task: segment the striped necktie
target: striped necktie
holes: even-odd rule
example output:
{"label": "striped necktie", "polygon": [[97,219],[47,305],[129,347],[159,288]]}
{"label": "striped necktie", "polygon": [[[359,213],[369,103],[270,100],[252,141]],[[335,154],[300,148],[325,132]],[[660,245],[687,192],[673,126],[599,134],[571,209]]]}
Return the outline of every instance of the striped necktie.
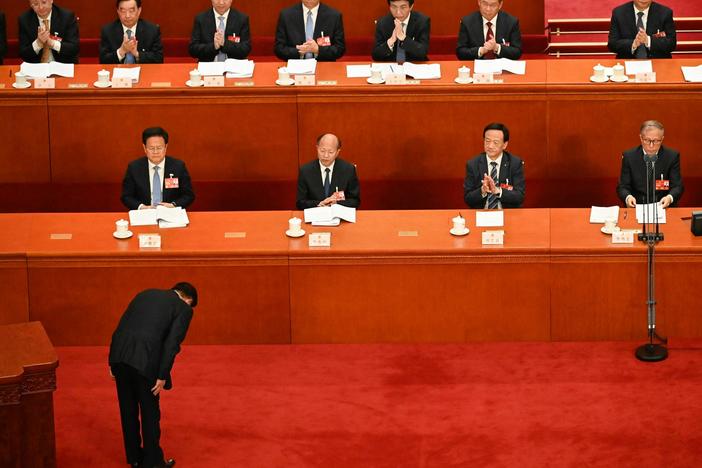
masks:
{"label": "striped necktie", "polygon": [[[643,44],[636,49],[634,54],[635,58],[640,59],[644,59],[648,57],[648,53],[645,45]],[[637,23],[637,34],[639,30],[645,29],[643,23],[643,19],[644,12],[638,12],[637,15],[638,16]]]}
{"label": "striped necktie", "polygon": [[[488,209],[494,209],[498,208],[498,199],[497,195],[490,193],[487,198],[487,203]],[[495,183],[498,184],[497,163],[494,161],[490,163],[491,167],[490,176]]]}

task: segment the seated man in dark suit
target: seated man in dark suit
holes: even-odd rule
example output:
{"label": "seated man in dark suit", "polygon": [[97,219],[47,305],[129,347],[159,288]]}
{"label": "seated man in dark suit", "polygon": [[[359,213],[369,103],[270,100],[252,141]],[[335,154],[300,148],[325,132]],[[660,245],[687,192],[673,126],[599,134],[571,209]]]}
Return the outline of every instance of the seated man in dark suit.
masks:
{"label": "seated man in dark suit", "polygon": [[18,19],[19,33],[19,52],[23,61],[30,63],[47,63],[53,61],[64,63],[78,63],[79,47],[79,32],[77,20],[73,12],[53,5],[53,0],[30,0],[31,9],[21,14]]}
{"label": "seated man in dark suit", "polygon": [[470,60],[503,58],[518,60],[522,53],[521,34],[518,19],[502,10],[503,0],[478,0],[479,11],[466,16],[462,18],[459,33],[458,44],[456,52],[459,60]]}
{"label": "seated man in dark suit", "polygon": [[127,464],[140,467],[169,467],[175,465],[175,459],[166,461],[160,443],[160,392],[172,389],[171,370],[189,327],[198,299],[197,291],[191,284],[183,282],[175,285],[169,290],[148,289],[136,295],[128,306],[112,336],[108,360],[110,371],[116,383]]}
{"label": "seated man in dark suit", "polygon": [[170,207],[177,206],[187,208],[194,200],[195,196],[192,189],[190,176],[184,162],[166,155],[169,138],[167,132],[160,127],[146,128],[142,135],[143,147],[146,156],[132,161],[128,166],[123,182],[121,201],[129,210],[154,208],[159,205]]}
{"label": "seated man in dark suit", "polygon": [[116,0],[117,14],[119,19],[103,27],[101,32],[100,53],[100,63],[107,64],[114,64],[123,63],[127,64],[142,63],[163,63],[163,49],[159,25],[140,19],[142,0]]}
{"label": "seated man in dark suit", "polygon": [[612,13],[608,43],[609,50],[617,54],[617,58],[671,58],[676,46],[676,32],[672,10],[651,0],[634,0],[626,3],[614,9]]}
{"label": "seated man in dark suit", "polygon": [[317,140],[317,151],[318,159],[304,165],[299,169],[296,207],[301,210],[321,206],[329,206],[337,203],[344,206],[358,208],[360,204],[360,188],[354,165],[338,158],[341,148],[341,141],[335,134],[323,134]]}
{"label": "seated man in dark suit", "polygon": [[430,32],[430,18],[419,12],[413,10],[414,0],[387,0],[389,7],[390,13],[377,21],[375,35],[375,44],[372,54],[373,60],[396,62],[401,64],[407,61],[426,61],[429,48]]}
{"label": "seated man in dark suit", "polygon": [[637,203],[646,204],[647,189],[647,170],[645,158],[654,160],[654,180],[650,181],[650,191],[651,195],[655,194],[655,201],[661,202],[664,208],[676,204],[682,195],[684,190],[680,169],[680,156],[677,151],[662,146],[664,135],[664,127],[659,121],[650,120],[643,123],[640,130],[640,137],[641,145],[637,147],[624,152],[622,158],[622,164],[619,182],[617,188],[617,194],[627,207],[634,208]]}
{"label": "seated man in dark suit", "polygon": [[251,51],[251,44],[249,22],[249,17],[245,14],[231,8],[232,0],[211,0],[212,8],[197,15],[194,21],[189,48],[189,55],[203,62],[224,61],[229,58],[236,59],[246,59]]}
{"label": "seated man in dark suit", "polygon": [[6,26],[6,22],[4,13],[0,10],[0,65],[2,65],[4,57],[7,52],[7,45]]}
{"label": "seated man in dark suit", "polygon": [[485,127],[483,134],[485,151],[469,161],[466,166],[466,175],[464,183],[464,201],[470,208],[481,209],[518,208],[522,205],[525,195],[525,182],[522,160],[506,151],[510,137],[508,128],[500,123],[491,123]]}
{"label": "seated man in dark suit", "polygon": [[276,56],[282,60],[309,58],[315,58],[319,61],[334,61],[342,57],[345,51],[345,40],[342,16],[340,12],[316,0],[302,0],[302,2],[281,11],[277,25],[274,51]]}

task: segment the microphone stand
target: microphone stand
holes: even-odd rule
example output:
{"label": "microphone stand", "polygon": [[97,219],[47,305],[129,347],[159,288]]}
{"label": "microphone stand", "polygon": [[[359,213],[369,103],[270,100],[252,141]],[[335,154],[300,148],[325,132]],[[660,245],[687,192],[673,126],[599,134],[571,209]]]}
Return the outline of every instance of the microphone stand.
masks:
{"label": "microphone stand", "polygon": [[[658,155],[644,155],[644,160],[646,164],[646,206],[644,210],[644,221],[643,232],[637,236],[639,240],[646,243],[647,247],[648,287],[647,309],[648,327],[648,343],[638,347],[635,352],[636,359],[646,362],[656,362],[664,360],[668,357],[668,351],[666,347],[667,339],[659,336],[656,331],[655,271],[655,245],[664,239],[664,234],[660,232],[660,228],[655,190],[655,163],[658,158]],[[654,205],[652,221],[649,215],[649,206],[652,200]],[[661,342],[656,344],[655,340]]]}

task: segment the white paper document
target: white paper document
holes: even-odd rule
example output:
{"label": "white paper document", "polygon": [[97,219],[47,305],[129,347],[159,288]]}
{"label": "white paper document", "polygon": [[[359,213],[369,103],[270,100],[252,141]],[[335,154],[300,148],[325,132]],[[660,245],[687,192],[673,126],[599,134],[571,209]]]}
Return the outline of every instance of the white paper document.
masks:
{"label": "white paper document", "polygon": [[140,75],[140,71],[141,67],[134,67],[130,68],[113,68],[113,79],[124,78],[128,78],[132,80],[132,82],[137,83],[139,82]]}
{"label": "white paper document", "polygon": [[440,64],[437,63],[433,64],[414,64],[410,62],[406,62],[403,66],[405,74],[414,78],[415,79],[420,80],[441,79],[441,71]]}
{"label": "white paper document", "polygon": [[599,207],[601,206],[592,206],[590,216],[590,224],[602,224],[609,219],[618,220],[619,216],[619,206]]}
{"label": "white paper document", "polygon": [[128,212],[131,226],[141,226],[158,225],[163,228],[178,227],[186,227],[189,223],[189,219],[186,210],[181,207],[169,208],[163,206],[159,206],[154,209],[132,210]]}
{"label": "white paper document", "polygon": [[222,76],[225,72],[225,62],[198,62],[198,70],[201,76]]}
{"label": "white paper document", "polygon": [[517,61],[504,58],[489,60],[475,60],[474,65],[474,73],[491,73],[495,74],[500,73],[503,71],[507,71],[514,74],[523,75],[526,73],[526,61]]}
{"label": "white paper document", "polygon": [[316,73],[317,59],[288,59],[287,70],[290,75],[313,75]]}
{"label": "white paper document", "polygon": [[649,73],[653,72],[652,61],[648,60],[643,61],[625,61],[625,75],[635,75],[639,73]]}
{"label": "white paper document", "polygon": [[684,67],[686,66],[681,67],[685,81],[690,82],[702,82],[702,65],[694,67]]}
{"label": "white paper document", "polygon": [[227,78],[249,78],[253,77],[255,66],[255,62],[251,60],[246,60],[228,59],[223,62],[198,62],[198,70],[202,76],[220,76],[227,72]]}
{"label": "white paper document", "polygon": [[304,221],[307,223],[328,223],[326,224],[318,224],[330,226],[338,224],[328,224],[336,221],[334,219],[349,221],[347,222],[356,223],[356,209],[351,207],[346,207],[339,204],[335,204],[330,206],[310,208],[304,210]]}
{"label": "white paper document", "polygon": [[367,78],[371,77],[371,65],[370,64],[366,65],[347,65],[347,78]]}
{"label": "white paper document", "polygon": [[29,63],[23,62],[20,67],[20,71],[28,77],[31,78],[47,78],[52,75],[70,78],[74,78],[74,64],[67,64],[58,62],[42,63]]}
{"label": "white paper document", "polygon": [[386,79],[387,75],[392,74],[397,74],[404,75],[405,73],[403,66],[396,63],[372,63],[371,66],[371,70],[374,71],[378,70],[381,71],[381,75],[383,79]]}
{"label": "white paper document", "polygon": [[652,223],[656,223],[656,213],[659,224],[666,224],[666,211],[660,203],[642,204],[636,204],[636,216],[638,224],[642,224],[645,222]]}
{"label": "white paper document", "polygon": [[493,210],[489,211],[476,211],[476,227],[500,227],[504,226],[504,211],[500,210]]}

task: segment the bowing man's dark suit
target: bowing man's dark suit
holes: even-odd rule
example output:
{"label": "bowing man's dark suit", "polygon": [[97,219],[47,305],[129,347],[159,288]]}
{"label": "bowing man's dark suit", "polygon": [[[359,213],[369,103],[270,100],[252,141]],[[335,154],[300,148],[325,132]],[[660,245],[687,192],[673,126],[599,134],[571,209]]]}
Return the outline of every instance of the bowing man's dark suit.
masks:
{"label": "bowing man's dark suit", "polygon": [[[139,19],[136,26],[135,36],[138,43],[139,58],[135,61],[138,63],[163,63],[163,49],[160,30],[159,26],[153,23]],[[124,58],[120,61],[117,55],[117,51],[122,45],[124,38],[124,30],[121,22],[117,20],[103,27],[101,32],[100,51],[100,63],[105,64],[116,64],[124,62]]]}
{"label": "bowing man's dark suit", "polygon": [[[319,160],[316,159],[300,167],[298,178],[297,198],[296,207],[301,210],[318,206],[319,203],[326,198],[325,195]],[[343,191],[346,199],[337,203],[344,206],[358,208],[360,204],[360,188],[359,183],[354,165],[338,158],[335,161],[330,183],[331,195],[335,192],[338,186],[339,191]]]}
{"label": "bowing man's dark suit", "polygon": [[219,23],[218,16],[212,8],[195,16],[189,47],[189,54],[200,61],[205,62],[212,62],[220,52],[226,53],[227,58],[238,59],[246,59],[251,51],[251,43],[249,21],[249,16],[232,8],[230,8],[225,27],[225,43],[220,49],[215,49],[214,38]]}
{"label": "bowing man's dark suit", "polygon": [[372,54],[373,59],[377,61],[396,61],[398,46],[404,48],[406,55],[406,61],[428,61],[427,55],[429,50],[430,34],[430,18],[423,14],[413,10],[410,15],[409,22],[406,27],[406,37],[404,41],[397,41],[392,50],[388,46],[387,41],[392,35],[394,28],[395,30],[394,18],[390,13],[377,21],[375,35],[375,44]]}
{"label": "bowing man's dark suit", "polygon": [[[512,190],[502,188],[502,195],[499,200],[503,208],[517,208],[522,205],[525,195],[525,181],[523,169],[523,161],[518,157],[504,151],[499,172],[498,186],[505,184],[512,186]],[[484,209],[488,198],[481,195],[481,187],[484,174],[490,174],[485,153],[481,154],[468,161],[466,165],[466,176],[464,182],[464,201],[470,207],[476,209]]]}
{"label": "bowing man's dark suit", "polygon": [[[456,53],[459,60],[475,60],[483,57],[478,56],[479,48],[483,46],[485,42],[483,19],[480,12],[475,12],[462,18],[459,32],[458,43]],[[519,22],[517,18],[501,10],[496,17],[497,28],[493,30],[496,42],[501,45],[500,53],[498,58],[505,58],[514,60],[518,60],[521,56],[522,52],[522,43]]]}
{"label": "bowing man's dark suit", "polygon": [[[192,308],[182,300],[174,290],[149,289],[137,294],[128,306],[112,336],[109,354],[109,363],[116,382],[127,462],[147,467],[160,466],[164,463],[163,451],[160,446],[160,417],[159,396],[154,396],[150,390],[156,383],[157,379],[165,381],[164,389],[172,389],[172,383],[170,374],[175,358],[186,335],[193,313]],[[142,431],[139,430],[139,416],[141,412]],[[143,436],[143,450],[140,438],[140,432]]]}
{"label": "bowing man's dark suit", "polygon": [[[672,58],[671,52],[676,49],[676,33],[672,10],[653,1],[649,9],[646,27],[646,34],[651,37],[651,48],[647,50],[648,58]],[[633,2],[629,2],[615,8],[612,13],[608,42],[608,49],[617,54],[617,58],[634,58],[631,48],[638,31],[636,24],[638,19],[635,13]],[[658,31],[665,32],[666,37],[655,37]]]}
{"label": "bowing man's dark suit", "polygon": [[[277,25],[274,51],[276,56],[282,60],[299,59],[301,54],[295,47],[306,42],[305,21],[303,17],[303,11],[302,2],[281,11]],[[331,46],[319,46],[318,61],[335,61],[343,56],[345,52],[345,41],[342,14],[338,11],[320,2],[316,20],[313,37],[316,42],[323,34],[330,39]]]}
{"label": "bowing man's dark suit", "polygon": [[[79,47],[79,33],[78,24],[75,15],[71,11],[61,8],[54,4],[52,8],[50,31],[51,35],[61,39],[61,53],[51,50],[55,60],[62,63],[78,63]],[[42,54],[42,49],[36,54],[32,45],[37,38],[37,33],[39,25],[39,20],[35,12],[30,9],[21,14],[18,19],[19,33],[19,52],[23,61],[30,63],[40,63]]]}
{"label": "bowing man's dark suit", "polygon": [[4,57],[7,52],[7,47],[6,26],[6,22],[4,13],[0,10],[0,65],[2,65]]}
{"label": "bowing man's dark suit", "polygon": [[[646,164],[643,158],[644,154],[643,149],[640,145],[623,153],[621,171],[617,191],[619,197],[624,203],[628,195],[632,195],[636,200],[637,204],[646,204]],[[660,180],[662,175],[664,180],[669,180],[670,184],[669,190],[655,190],[656,202],[670,194],[673,198],[673,205],[677,204],[684,191],[680,168],[680,156],[677,151],[661,146],[655,166],[654,177]]]}
{"label": "bowing man's dark suit", "polygon": [[[195,197],[191,183],[191,179],[184,162],[166,155],[164,173],[160,175],[163,187],[162,192],[162,202],[167,203],[172,203],[180,207],[186,208],[194,201]],[[151,192],[150,185],[148,160],[145,156],[129,163],[127,170],[123,179],[121,201],[130,210],[138,209],[140,203],[147,206],[151,205]],[[165,179],[171,177],[178,179],[179,188],[165,189]]]}

